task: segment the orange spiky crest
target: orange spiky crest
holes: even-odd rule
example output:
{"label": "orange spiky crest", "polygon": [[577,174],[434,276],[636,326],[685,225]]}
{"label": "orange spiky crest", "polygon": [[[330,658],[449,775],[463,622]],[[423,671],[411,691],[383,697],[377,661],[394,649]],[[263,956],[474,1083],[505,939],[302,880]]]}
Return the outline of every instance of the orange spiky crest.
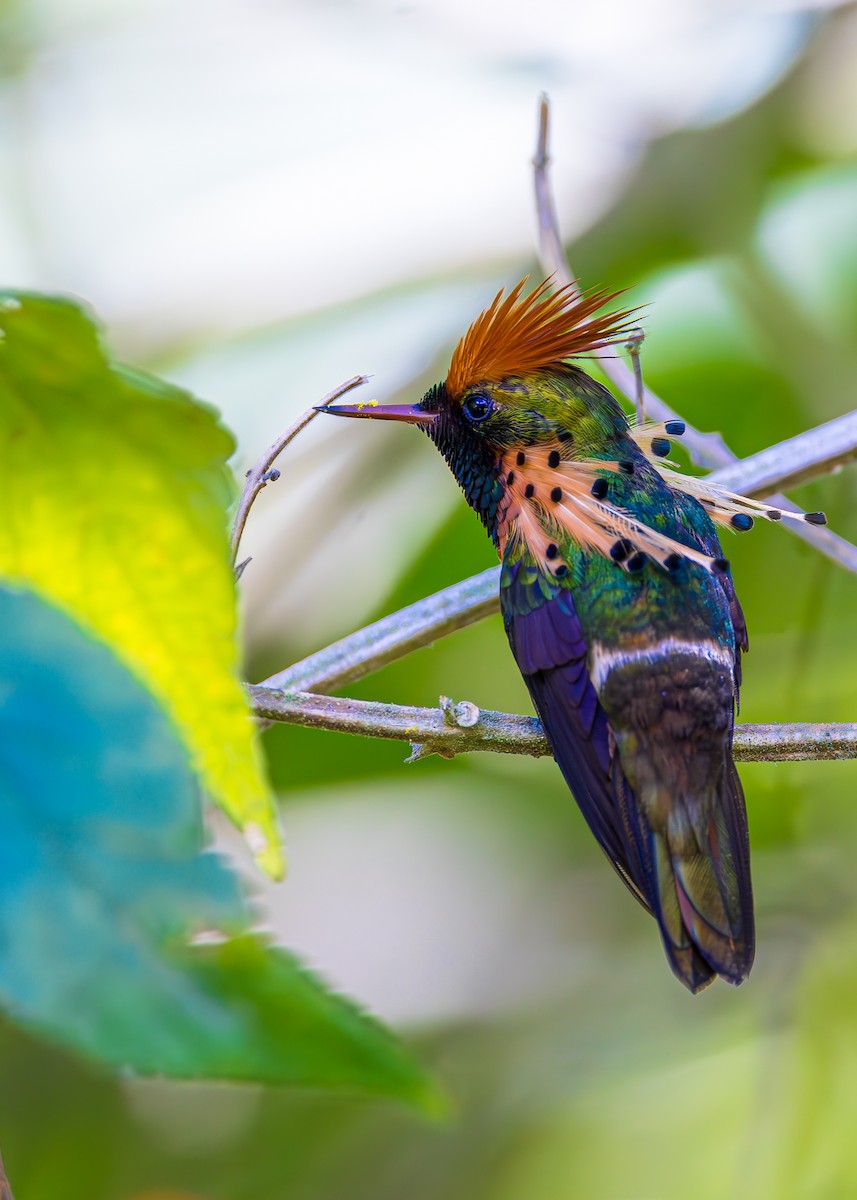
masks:
{"label": "orange spiky crest", "polygon": [[592,352],[625,339],[633,326],[634,309],[596,315],[598,309],[622,293],[600,290],[580,294],[575,283],[571,283],[550,294],[550,277],[522,300],[521,294],[528,280],[526,275],[505,298],[501,288],[490,306],[477,317],[454,350],[446,382],[447,395],[458,399],[477,382],[559,365],[565,360]]}

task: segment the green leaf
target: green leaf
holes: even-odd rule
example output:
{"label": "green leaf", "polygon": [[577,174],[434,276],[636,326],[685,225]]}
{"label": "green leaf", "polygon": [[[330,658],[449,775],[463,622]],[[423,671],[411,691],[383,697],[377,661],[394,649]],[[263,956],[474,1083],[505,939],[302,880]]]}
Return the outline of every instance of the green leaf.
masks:
{"label": "green leaf", "polygon": [[198,786],[186,753],[160,706],[111,652],[34,594],[0,589],[0,1003],[12,1016],[85,1053],[144,1072],[310,1085],[384,1094],[428,1106],[435,1096],[430,1084],[390,1034],[344,999],[330,993],[291,957],[247,933],[248,918],[234,877],[219,856],[203,852]]}
{"label": "green leaf", "polygon": [[265,947],[258,938],[247,936],[211,946],[195,947],[180,957],[202,987],[228,1002],[240,1017],[241,1055],[240,1064],[228,1043],[210,1041],[203,1048],[218,1077],[250,1079],[270,1083],[293,1083],[390,1095],[409,1101],[432,1115],[443,1115],[447,1102],[438,1088],[415,1065],[382,1026],[340,995],[323,990],[317,979],[288,952]]}
{"label": "green leaf", "polygon": [[91,318],[71,301],[30,294],[0,294],[0,578],[32,587],[109,645],[158,699],[175,723],[208,792],[244,830],[264,868],[276,876],[283,870],[272,800],[262,776],[252,727],[238,679],[234,582],[228,556],[226,514],[233,490],[225,463],[233,449],[232,437],[219,425],[213,412],[176,387],[110,362]]}

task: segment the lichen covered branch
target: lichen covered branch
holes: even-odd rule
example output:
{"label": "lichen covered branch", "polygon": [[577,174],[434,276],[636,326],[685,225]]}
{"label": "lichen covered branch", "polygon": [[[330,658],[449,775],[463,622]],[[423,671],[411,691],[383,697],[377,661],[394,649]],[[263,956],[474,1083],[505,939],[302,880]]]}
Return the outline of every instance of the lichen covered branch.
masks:
{"label": "lichen covered branch", "polygon": [[[262,719],[360,735],[409,742],[415,749],[412,759],[434,753],[447,757],[460,753],[477,751],[544,756],[551,753],[539,721],[534,717],[483,710],[466,701],[455,705],[443,698],[437,708],[403,706],[253,686],[248,689],[254,713]],[[783,761],[857,758],[857,724],[836,724],[753,724],[736,727],[734,749],[737,761]]]}

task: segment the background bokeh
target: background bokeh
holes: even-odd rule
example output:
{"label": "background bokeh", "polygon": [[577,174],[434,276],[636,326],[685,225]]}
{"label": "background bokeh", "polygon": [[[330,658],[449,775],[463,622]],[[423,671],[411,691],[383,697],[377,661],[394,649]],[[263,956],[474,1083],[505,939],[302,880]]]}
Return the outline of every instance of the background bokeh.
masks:
{"label": "background bokeh", "polygon": [[[552,96],[554,178],[571,260],[584,283],[626,288],[645,309],[647,381],[685,416],[746,454],[852,408],[857,364],[857,7],[768,0],[602,0],[498,5],[495,0],[280,0],[4,0],[0,7],[0,280],[8,285],[74,292],[95,306],[119,355],[167,375],[217,405],[239,437],[239,474],[292,418],[348,375],[374,373],[367,397],[413,399],[444,373],[453,342],[498,287],[535,270],[530,169],[538,92]],[[654,924],[631,901],[603,860],[552,763],[486,755],[402,766],[403,746],[279,727],[264,736],[290,850],[291,877],[275,888],[253,879],[262,921],[328,978],[398,1027],[455,1097],[456,1118],[436,1126],[391,1105],[259,1089],[120,1080],[0,1025],[0,1145],[19,1198],[109,1200],[665,1200],[730,1196],[838,1200],[857,1191],[857,765],[850,763],[744,765],[753,846],[760,951],[749,983],[689,997],[668,972]],[[491,564],[493,551],[434,450],[411,430],[318,420],[280,463],[284,477],[260,496],[245,539],[253,561],[243,579],[248,676],[257,680],[365,622]],[[764,527],[728,545],[751,633],[742,720],[854,720],[857,582],[779,528]],[[351,687],[348,694],[428,705],[443,693],[498,709],[530,710],[497,619],[490,619]],[[855,473],[847,471],[794,493],[855,540]]]}

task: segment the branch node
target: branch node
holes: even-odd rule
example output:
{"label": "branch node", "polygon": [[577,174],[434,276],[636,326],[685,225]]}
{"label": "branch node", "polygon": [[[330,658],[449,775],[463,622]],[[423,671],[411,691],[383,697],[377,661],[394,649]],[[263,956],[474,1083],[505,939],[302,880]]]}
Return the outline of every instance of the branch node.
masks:
{"label": "branch node", "polygon": [[456,703],[446,696],[439,696],[439,705],[445,725],[461,728],[472,728],[477,724],[480,718],[480,710],[478,706],[466,700]]}
{"label": "branch node", "polygon": [[[447,758],[475,751],[543,756],[552,753],[537,718],[479,709],[465,701],[465,720],[480,712],[478,720],[470,728],[444,722],[443,709],[403,707],[383,703],[280,690],[252,684],[248,688],[254,712],[267,721],[279,721],[359,735],[395,739],[411,744],[410,763],[434,754]],[[857,759],[857,724],[835,723],[825,724],[748,725],[736,727],[734,745],[735,761],[787,761],[833,759]],[[448,701],[450,714],[462,707]]]}

